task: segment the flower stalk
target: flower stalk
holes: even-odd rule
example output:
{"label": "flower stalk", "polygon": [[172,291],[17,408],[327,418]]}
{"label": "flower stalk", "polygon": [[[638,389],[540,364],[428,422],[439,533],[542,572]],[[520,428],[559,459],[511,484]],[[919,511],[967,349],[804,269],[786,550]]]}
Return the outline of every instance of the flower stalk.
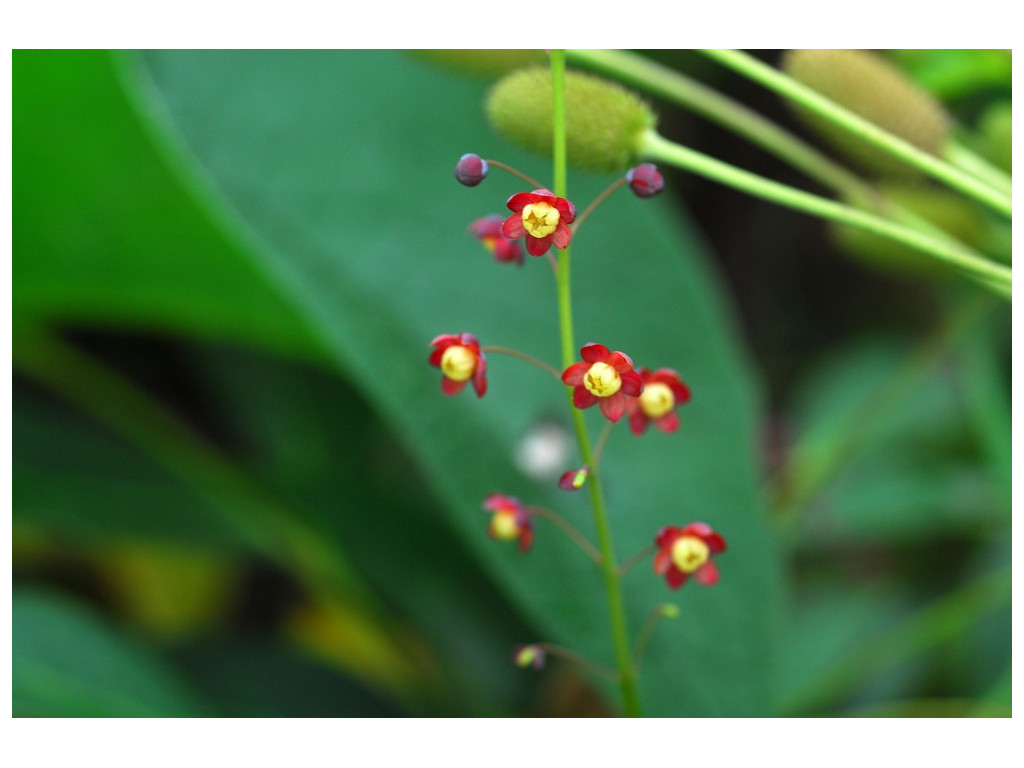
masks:
{"label": "flower stalk", "polygon": [[[625,715],[632,717],[643,716],[631,653],[615,553],[606,511],[599,473],[591,448],[583,413],[572,405],[572,389],[566,389],[578,445],[584,465],[590,468],[588,486],[601,557],[601,568],[608,600],[618,674]],[[557,49],[551,52],[553,102],[553,171],[555,196],[567,197],[567,171],[565,93],[565,51]],[[563,366],[567,368],[574,363],[576,346],[573,327],[571,296],[571,246],[561,250],[558,255],[557,288],[561,345]]]}

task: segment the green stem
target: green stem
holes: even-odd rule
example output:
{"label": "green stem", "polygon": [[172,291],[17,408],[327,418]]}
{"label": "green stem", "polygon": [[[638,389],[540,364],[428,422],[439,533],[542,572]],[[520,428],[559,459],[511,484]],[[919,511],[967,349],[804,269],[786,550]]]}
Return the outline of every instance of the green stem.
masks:
{"label": "green stem", "polygon": [[899,158],[925,173],[990,207],[1008,217],[1012,217],[1012,201],[1009,197],[941,159],[921,150],[900,138],[880,128],[776,69],[764,64],[739,50],[719,49],[702,49],[701,53],[738,73],[747,77],[856,135],[874,146]]}
{"label": "green stem", "polygon": [[513,348],[491,345],[481,347],[481,351],[486,354],[500,354],[518,359],[554,376],[556,379],[561,380],[561,371],[527,354]]}
{"label": "green stem", "polygon": [[944,152],[945,159],[955,166],[979,179],[1005,194],[1010,195],[1012,191],[1012,179],[999,168],[993,165],[967,147],[954,140],[949,140],[946,145]]}
{"label": "green stem", "polygon": [[829,220],[849,225],[896,241],[916,249],[959,269],[988,288],[1009,290],[1012,285],[1012,271],[1006,267],[990,261],[962,246],[931,236],[864,211],[784,185],[738,168],[668,140],[650,130],[639,141],[638,152],[644,156],[667,163],[786,207]]}
{"label": "green stem", "polygon": [[[566,388],[576,437],[583,464],[590,469],[587,486],[589,491],[602,559],[601,566],[609,607],[616,661],[625,714],[632,717],[643,716],[634,669],[631,658],[625,613],[617,570],[617,564],[600,481],[600,473],[594,462],[583,413],[572,404],[571,388]],[[553,90],[554,192],[557,197],[567,197],[566,133],[565,106],[565,50],[552,50],[551,57]],[[571,248],[567,247],[559,252],[559,268],[557,272],[557,287],[562,355],[564,368],[574,363],[576,354],[572,316],[570,272]]]}

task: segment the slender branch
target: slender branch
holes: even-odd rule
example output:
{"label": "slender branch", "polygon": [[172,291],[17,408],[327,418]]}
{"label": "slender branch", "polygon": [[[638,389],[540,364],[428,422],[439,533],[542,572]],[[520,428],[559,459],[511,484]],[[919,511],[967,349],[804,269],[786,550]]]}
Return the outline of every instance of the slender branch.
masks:
{"label": "slender branch", "polygon": [[654,631],[663,618],[668,618],[671,614],[669,610],[675,613],[673,617],[678,616],[678,608],[673,604],[660,604],[651,610],[638,634],[634,655],[634,666],[639,670],[642,664],[647,647]]}
{"label": "slender branch", "polygon": [[[616,570],[616,558],[606,512],[599,470],[594,464],[583,413],[572,404],[571,387],[566,390],[579,450],[584,464],[591,468],[588,486],[602,559],[601,566],[608,603],[616,661],[625,715],[633,717],[642,717],[642,709],[629,647],[629,640],[621,588]],[[554,179],[556,196],[567,198],[565,87],[565,51],[556,49],[551,54],[553,95]],[[560,251],[557,278],[559,321],[563,366],[568,367],[576,360],[571,298],[571,246]]]}
{"label": "slender branch", "polygon": [[580,216],[578,216],[572,226],[573,233],[577,232],[589,215],[614,192],[627,183],[624,175],[610,185],[593,201],[589,205]]}
{"label": "slender branch", "polygon": [[552,375],[561,382],[562,372],[550,365],[516,349],[502,346],[487,345],[480,348],[486,354],[498,354],[513,357],[523,361]]}
{"label": "slender branch", "polygon": [[611,680],[618,680],[619,676],[616,671],[593,661],[569,649],[559,645],[548,643],[535,643],[534,646],[543,650],[546,654],[562,658],[578,665],[586,669],[599,674]]}
{"label": "slender branch", "polygon": [[549,249],[545,254],[545,255],[552,269],[552,273],[557,277],[559,266],[557,261],[555,257]]}
{"label": "slender branch", "polygon": [[876,147],[898,158],[1008,217],[1012,216],[1012,201],[1009,197],[941,159],[921,150],[902,139],[882,129],[778,70],[765,64],[738,50],[718,49],[702,49],[701,53],[738,73],[747,77],[856,135]]}
{"label": "slender branch", "polygon": [[845,224],[886,237],[912,247],[959,269],[987,287],[996,286],[1009,289],[1012,284],[1012,273],[1010,269],[984,258],[964,247],[917,231],[861,210],[784,185],[738,168],[663,138],[650,130],[640,142],[640,152],[645,156],[665,162],[764,199],[805,213]]}
{"label": "slender branch", "polygon": [[595,466],[599,466],[600,464],[602,454],[609,437],[615,426],[614,422],[609,421],[605,425],[598,439],[594,452],[593,459]]}
{"label": "slender branch", "polygon": [[657,548],[654,544],[645,548],[622,563],[619,567],[617,573],[620,578],[630,571],[634,567],[655,552]]}
{"label": "slender branch", "polygon": [[943,156],[952,164],[1007,195],[1012,194],[1012,179],[1000,169],[962,144],[954,140],[950,140],[946,145]]}
{"label": "slender branch", "polygon": [[543,184],[503,162],[487,158],[485,161],[489,165],[499,168],[517,177],[525,182],[534,189],[544,188]]}
{"label": "slender branch", "polygon": [[565,533],[598,565],[602,565],[602,555],[586,537],[561,516],[553,511],[543,507],[531,506],[528,510],[533,514],[548,520],[557,526]]}

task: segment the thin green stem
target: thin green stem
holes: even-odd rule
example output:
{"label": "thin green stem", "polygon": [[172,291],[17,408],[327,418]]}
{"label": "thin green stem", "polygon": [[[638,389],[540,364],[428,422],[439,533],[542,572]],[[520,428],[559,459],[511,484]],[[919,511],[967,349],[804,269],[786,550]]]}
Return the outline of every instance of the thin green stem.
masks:
{"label": "thin green stem", "polygon": [[486,354],[498,354],[516,358],[552,375],[557,379],[561,381],[561,371],[527,354],[513,348],[491,345],[481,347],[481,351]]}
{"label": "thin green stem", "polygon": [[[625,714],[634,718],[642,715],[635,671],[632,664],[625,613],[617,570],[614,548],[606,512],[599,471],[594,462],[583,413],[572,404],[571,388],[566,390],[579,449],[583,462],[590,470],[588,486],[602,559],[601,566],[608,602],[618,674]],[[551,56],[553,92],[554,179],[556,196],[567,198],[566,134],[565,121],[565,50],[553,50]],[[575,361],[575,345],[571,298],[571,247],[560,250],[557,283],[560,334],[563,366],[567,367]]]}
{"label": "thin green stem", "polygon": [[618,574],[620,578],[630,571],[634,567],[655,552],[657,548],[654,544],[645,548],[628,559],[621,564],[618,569]]}
{"label": "thin green stem", "polygon": [[602,561],[602,555],[585,536],[560,515],[549,509],[537,506],[532,506],[528,508],[532,514],[545,519],[557,526],[579,546],[596,564],[601,565]]}
{"label": "thin green stem", "polygon": [[[669,615],[678,616],[678,608],[672,604],[659,604],[649,613],[641,629],[638,633],[634,655],[634,668],[640,669],[649,643],[654,631],[661,621]],[[670,607],[675,613],[673,614],[665,613]]]}
{"label": "thin green stem", "polygon": [[944,157],[950,163],[1007,195],[1012,194],[1012,180],[1008,175],[972,150],[955,140],[949,140],[944,150]]}
{"label": "thin green stem", "polygon": [[1012,285],[1012,271],[1008,268],[991,261],[960,245],[926,234],[858,209],[790,187],[743,170],[663,138],[654,131],[649,131],[640,141],[639,150],[642,155],[667,163],[786,207],[829,220],[845,224],[886,237],[914,248],[959,269],[985,286],[1009,289]]}
{"label": "thin green stem", "polygon": [[548,655],[562,658],[590,671],[595,672],[614,681],[618,678],[616,671],[595,662],[563,646],[549,643],[535,643],[534,646],[541,649]]}
{"label": "thin green stem", "polygon": [[488,165],[496,167],[505,171],[517,177],[533,187],[533,189],[543,188],[543,184],[514,168],[502,162],[488,158],[485,161]]}
{"label": "thin green stem", "polygon": [[937,157],[921,150],[900,138],[882,129],[776,69],[767,65],[740,51],[727,49],[702,49],[701,53],[740,74],[747,77],[854,134],[878,148],[885,151],[1008,217],[1012,216],[1012,202],[1010,197]]}
{"label": "thin green stem", "polygon": [[615,426],[615,423],[609,421],[604,427],[598,439],[594,452],[594,461],[596,466],[599,466],[605,446]]}
{"label": "thin green stem", "polygon": [[613,193],[627,183],[624,175],[607,187],[584,211],[581,215],[577,217],[572,227],[573,233],[577,232],[587,218]]}

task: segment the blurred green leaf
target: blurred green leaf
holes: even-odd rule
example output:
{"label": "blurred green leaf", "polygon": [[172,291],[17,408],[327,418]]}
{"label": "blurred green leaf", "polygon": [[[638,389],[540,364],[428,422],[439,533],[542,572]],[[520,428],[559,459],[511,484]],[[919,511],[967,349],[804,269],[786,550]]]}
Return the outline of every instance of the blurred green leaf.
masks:
{"label": "blurred green leaf", "polygon": [[121,56],[101,51],[18,50],[13,53],[13,170],[15,179],[13,201],[13,314],[16,333],[38,322],[134,326],[240,340],[293,354],[314,354],[312,336],[279,287],[277,280],[262,271],[234,230],[224,226],[204,200],[204,187],[191,167],[172,156],[172,150],[160,139],[152,114],[136,109],[131,92],[138,83]]}
{"label": "blurred green leaf", "polygon": [[149,649],[121,635],[66,597],[15,589],[12,603],[12,664],[13,712],[15,716],[42,717],[186,717],[208,716],[213,713],[168,664]]}

